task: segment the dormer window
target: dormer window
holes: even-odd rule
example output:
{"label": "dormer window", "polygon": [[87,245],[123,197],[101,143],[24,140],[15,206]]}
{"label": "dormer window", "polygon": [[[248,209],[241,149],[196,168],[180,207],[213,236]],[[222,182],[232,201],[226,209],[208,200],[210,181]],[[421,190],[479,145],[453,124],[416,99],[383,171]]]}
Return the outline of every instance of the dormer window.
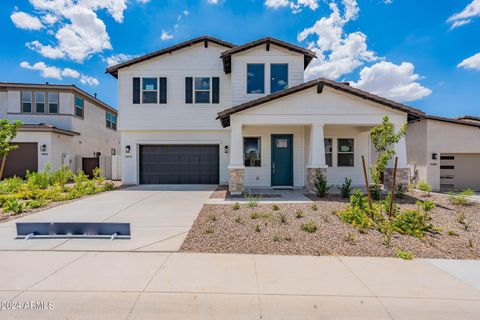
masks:
{"label": "dormer window", "polygon": [[288,64],[271,64],[271,93],[274,93],[288,88]]}
{"label": "dormer window", "polygon": [[247,64],[247,94],[265,94],[265,64]]}

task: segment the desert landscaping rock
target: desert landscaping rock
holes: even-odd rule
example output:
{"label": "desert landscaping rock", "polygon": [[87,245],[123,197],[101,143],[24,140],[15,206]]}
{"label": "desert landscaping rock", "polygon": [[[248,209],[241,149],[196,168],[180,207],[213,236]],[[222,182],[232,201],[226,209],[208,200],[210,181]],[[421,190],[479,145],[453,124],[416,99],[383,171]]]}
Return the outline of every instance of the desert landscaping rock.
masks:
{"label": "desert landscaping rock", "polygon": [[[278,203],[280,210],[274,211],[271,204],[259,204],[253,209],[243,202],[238,210],[233,210],[232,205],[222,205],[206,204],[202,209],[180,250],[186,252],[277,254],[282,255],[329,255],[394,257],[399,249],[410,251],[416,258],[480,259],[480,205],[457,206],[450,203],[447,196],[435,194],[425,198],[419,193],[411,191],[402,199],[396,199],[401,209],[414,208],[416,200],[431,200],[438,206],[430,212],[431,224],[442,229],[436,234],[427,234],[424,239],[418,239],[412,236],[395,233],[389,247],[384,244],[384,235],[375,229],[364,233],[343,222],[334,213],[347,205],[348,201],[337,195],[330,195],[311,203]],[[317,226],[316,232],[310,233],[301,230],[301,225],[313,221]],[[456,219],[461,211],[470,225],[467,231]],[[297,218],[297,210],[303,211],[303,218]],[[286,217],[286,223],[282,223],[282,216]],[[450,230],[459,235],[449,235]],[[315,202],[317,211],[311,207]]]}

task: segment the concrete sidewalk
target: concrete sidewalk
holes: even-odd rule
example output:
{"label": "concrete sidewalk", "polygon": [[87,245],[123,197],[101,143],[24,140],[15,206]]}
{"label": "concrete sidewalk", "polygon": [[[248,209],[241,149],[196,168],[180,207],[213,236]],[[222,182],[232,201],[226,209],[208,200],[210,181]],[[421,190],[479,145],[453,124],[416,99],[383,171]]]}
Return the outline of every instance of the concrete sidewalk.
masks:
{"label": "concrete sidewalk", "polygon": [[[242,319],[480,319],[480,291],[475,288],[477,284],[475,270],[480,270],[480,261],[450,261],[436,265],[438,261],[422,260],[405,261],[391,258],[286,256],[164,253],[118,252],[73,252],[5,251],[0,253],[0,301],[26,302],[35,301],[54,304],[53,310],[0,310],[0,319]],[[469,272],[461,272],[467,263]]]}

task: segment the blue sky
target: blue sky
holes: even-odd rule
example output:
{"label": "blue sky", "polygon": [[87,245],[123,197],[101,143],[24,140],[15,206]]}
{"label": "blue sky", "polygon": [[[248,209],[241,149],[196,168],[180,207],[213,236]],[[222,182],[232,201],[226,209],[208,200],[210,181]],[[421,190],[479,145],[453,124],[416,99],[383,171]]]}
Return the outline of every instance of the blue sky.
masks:
{"label": "blue sky", "polygon": [[480,115],[480,0],[434,1],[430,0],[171,0],[5,0],[0,8],[2,39],[0,46],[0,81],[41,83],[45,82],[75,84],[115,107],[117,106],[117,80],[104,73],[108,63],[120,62],[124,59],[154,51],[200,35],[209,35],[238,44],[269,36],[310,48],[320,56],[305,73],[308,79],[322,76],[341,81],[350,81],[355,86],[421,109],[430,114],[445,116]]}

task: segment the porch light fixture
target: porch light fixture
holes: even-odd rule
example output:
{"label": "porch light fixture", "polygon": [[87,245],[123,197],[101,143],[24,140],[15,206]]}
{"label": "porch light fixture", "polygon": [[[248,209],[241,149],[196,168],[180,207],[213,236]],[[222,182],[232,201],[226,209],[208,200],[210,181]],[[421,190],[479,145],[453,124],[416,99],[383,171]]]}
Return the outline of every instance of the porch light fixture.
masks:
{"label": "porch light fixture", "polygon": [[125,147],[125,151],[127,154],[130,153],[131,149],[130,145],[128,145]]}
{"label": "porch light fixture", "polygon": [[432,153],[432,160],[437,160],[437,153]]}
{"label": "porch light fixture", "polygon": [[40,146],[40,151],[42,152],[46,152],[47,148],[48,147],[44,144]]}
{"label": "porch light fixture", "polygon": [[229,146],[227,145],[225,145],[224,149],[224,153],[227,154],[229,153]]}

